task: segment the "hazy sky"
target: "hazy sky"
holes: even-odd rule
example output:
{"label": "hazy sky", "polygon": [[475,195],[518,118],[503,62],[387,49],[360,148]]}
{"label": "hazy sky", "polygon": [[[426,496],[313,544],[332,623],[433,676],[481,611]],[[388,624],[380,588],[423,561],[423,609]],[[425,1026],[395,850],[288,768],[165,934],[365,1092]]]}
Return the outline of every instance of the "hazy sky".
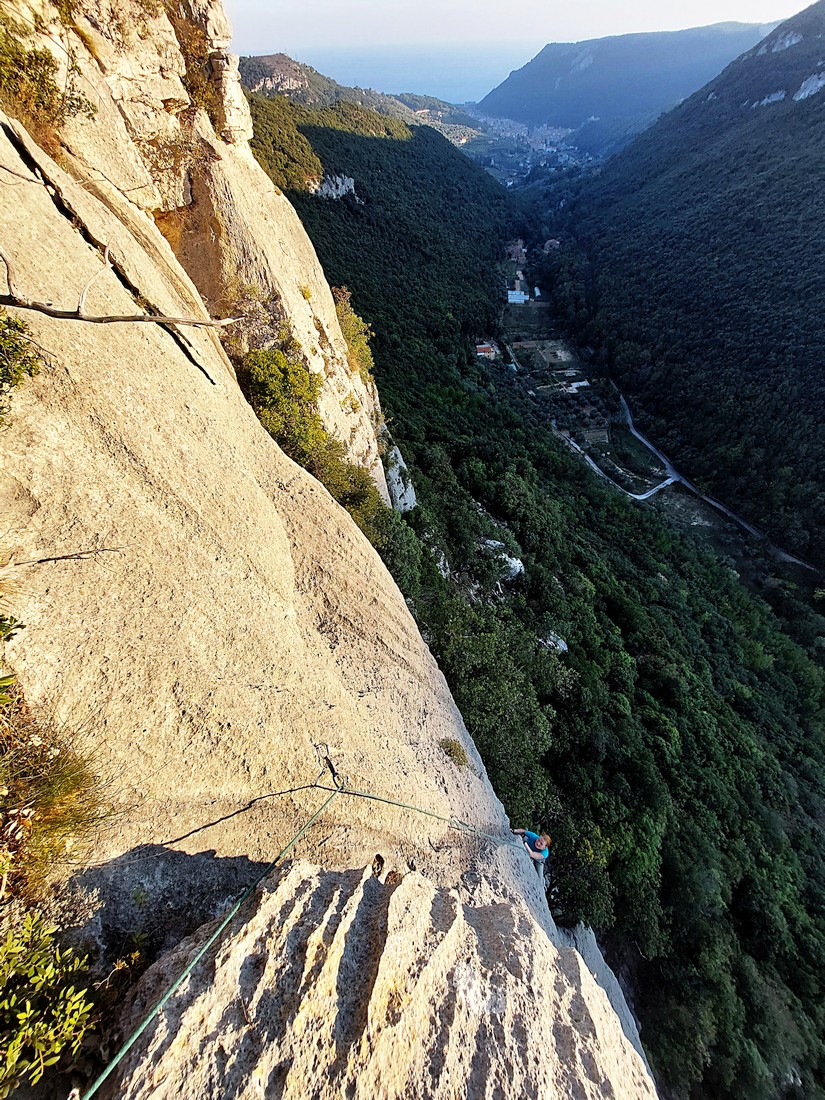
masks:
{"label": "hazy sky", "polygon": [[786,18],[808,5],[797,0],[670,0],[666,5],[659,0],[579,0],[575,3],[552,0],[519,0],[515,3],[498,0],[224,0],[235,29],[235,48],[239,53],[297,52],[307,47],[363,48],[380,44],[405,45],[436,43],[447,45],[474,43],[535,43],[536,50],[549,41],[571,41],[629,32],[678,29],[726,21],[767,22]]}
{"label": "hazy sky", "polygon": [[429,94],[457,103],[480,99],[515,69],[525,65],[547,42],[572,41],[632,32],[682,29],[726,21],[761,23],[780,21],[808,6],[799,0],[669,0],[666,6],[659,0],[580,0],[562,3],[558,0],[224,0],[235,30],[234,50],[241,54],[287,53],[346,85],[368,87],[389,93],[407,91]]}

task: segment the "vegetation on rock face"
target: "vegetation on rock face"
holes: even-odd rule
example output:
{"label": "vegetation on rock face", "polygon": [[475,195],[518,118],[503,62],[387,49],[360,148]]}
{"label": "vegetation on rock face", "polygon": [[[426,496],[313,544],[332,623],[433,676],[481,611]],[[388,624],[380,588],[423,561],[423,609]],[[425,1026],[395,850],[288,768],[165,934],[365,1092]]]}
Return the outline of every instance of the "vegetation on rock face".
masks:
{"label": "vegetation on rock face", "polygon": [[461,767],[466,767],[469,762],[466,751],[459,741],[454,738],[444,738],[438,743],[445,753],[456,766]]}
{"label": "vegetation on rock face", "polygon": [[[83,844],[110,813],[103,784],[75,739],[66,737],[50,719],[30,713],[12,675],[0,677],[0,914],[3,932],[0,941],[0,1031],[3,1055],[0,1059],[0,1097],[6,1097],[23,1079],[35,1084],[49,1067],[56,1066],[67,1053],[77,1057],[83,1037],[93,1022],[93,1004],[85,988],[77,988],[89,960],[59,945],[59,924],[46,915],[55,905],[54,887],[65,879],[68,866],[77,859]],[[14,569],[6,564],[0,571],[0,641],[9,640],[21,627],[7,611]]]}
{"label": "vegetation on rock face", "polygon": [[88,754],[79,746],[82,741],[76,730],[71,737],[45,714],[32,714],[18,689],[10,682],[0,701],[0,874],[3,880],[0,896],[22,898],[27,904],[38,905],[44,901],[52,886],[64,876],[68,866],[80,859],[83,846],[111,814],[105,783],[98,774]]}
{"label": "vegetation on rock face", "polygon": [[86,958],[75,954],[71,948],[61,950],[55,939],[56,929],[38,915],[29,913],[18,927],[9,930],[0,942],[0,1033],[3,1037],[3,1058],[0,1062],[0,1097],[6,1098],[25,1078],[34,1085],[40,1080],[47,1068],[57,1064],[65,1051],[77,1056],[84,1035],[90,1026],[93,1008],[85,988],[76,988],[88,966]]}
{"label": "vegetation on rock face", "polygon": [[2,424],[7,396],[10,390],[22,382],[24,377],[36,374],[41,365],[41,357],[30,341],[28,327],[20,319],[8,316],[4,310],[0,307],[0,424]]}
{"label": "vegetation on rock face", "polygon": [[372,373],[374,362],[370,342],[374,335],[371,329],[353,309],[351,303],[351,292],[345,287],[334,287],[333,294],[338,320],[348,348],[348,359],[351,370],[358,373],[366,386],[372,383]]}
{"label": "vegetation on rock face", "polygon": [[43,47],[29,46],[25,43],[30,36],[26,27],[8,15],[0,13],[0,106],[21,118],[24,123],[31,126],[39,138],[48,138],[53,130],[59,129],[69,117],[78,115],[93,116],[94,109],[87,99],[76,90],[74,83],[75,68],[70,54],[64,88],[58,84],[59,66],[51,52]]}
{"label": "vegetation on rock face", "polygon": [[[401,142],[303,123],[301,132],[326,171],[355,177],[358,197],[329,202],[297,191],[293,196],[332,282],[349,285],[355,307],[375,331],[375,370],[384,406],[411,472],[420,505],[402,521],[385,555],[438,659],[492,779],[514,822],[546,826],[553,836],[557,916],[594,923],[633,987],[646,1045],[662,1083],[698,1098],[822,1097],[825,1020],[825,876],[819,824],[825,803],[825,675],[822,667],[825,618],[806,607],[792,583],[772,580],[761,596],[749,592],[730,568],[663,521],[653,509],[632,504],[603,486],[558,444],[504,368],[479,363],[467,338],[491,333],[496,323],[495,262],[511,222],[505,193],[429,130]],[[489,542],[499,542],[524,562],[524,576],[509,581]]]}
{"label": "vegetation on rock face", "polygon": [[287,454],[321,481],[336,500],[346,508],[371,541],[380,546],[386,540],[387,510],[368,471],[347,461],[345,447],[325,431],[318,411],[321,377],[308,370],[298,345],[284,329],[279,347],[249,351],[239,367],[239,378],[249,401],[265,428]]}
{"label": "vegetation on rock face", "polygon": [[213,124],[217,124],[220,96],[219,87],[213,79],[211,67],[209,42],[205,31],[199,24],[189,0],[167,0],[165,6],[185,64],[183,83],[194,107],[205,111]]}

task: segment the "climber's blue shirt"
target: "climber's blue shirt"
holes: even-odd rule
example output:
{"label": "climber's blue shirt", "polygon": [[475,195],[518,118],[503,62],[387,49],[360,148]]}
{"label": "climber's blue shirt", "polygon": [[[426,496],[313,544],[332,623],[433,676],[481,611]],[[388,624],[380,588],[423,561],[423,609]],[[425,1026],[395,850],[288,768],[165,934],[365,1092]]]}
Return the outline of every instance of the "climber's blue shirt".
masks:
{"label": "climber's blue shirt", "polygon": [[547,848],[539,850],[536,846],[536,842],[539,838],[539,834],[529,831],[525,831],[524,838],[525,842],[531,850],[546,860],[549,854],[549,850]]}

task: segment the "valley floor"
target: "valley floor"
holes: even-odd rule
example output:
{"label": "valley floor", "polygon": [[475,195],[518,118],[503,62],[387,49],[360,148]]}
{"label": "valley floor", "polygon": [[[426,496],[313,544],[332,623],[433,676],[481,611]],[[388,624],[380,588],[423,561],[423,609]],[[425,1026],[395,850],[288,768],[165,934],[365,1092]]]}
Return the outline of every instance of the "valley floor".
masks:
{"label": "valley floor", "polygon": [[673,466],[669,458],[637,429],[626,399],[610,380],[593,377],[570,343],[559,337],[549,304],[533,301],[509,307],[505,315],[505,348],[510,360],[506,367],[511,380],[528,399],[545,422],[549,422],[555,436],[583,458],[593,472],[629,498],[641,502],[661,494],[663,507],[669,514],[683,520],[688,513],[690,526],[708,529],[728,542],[737,524],[740,543],[742,532],[761,542],[780,562],[811,571],[814,567],[769,542],[763,534],[725,504],[703,493],[699,487]]}

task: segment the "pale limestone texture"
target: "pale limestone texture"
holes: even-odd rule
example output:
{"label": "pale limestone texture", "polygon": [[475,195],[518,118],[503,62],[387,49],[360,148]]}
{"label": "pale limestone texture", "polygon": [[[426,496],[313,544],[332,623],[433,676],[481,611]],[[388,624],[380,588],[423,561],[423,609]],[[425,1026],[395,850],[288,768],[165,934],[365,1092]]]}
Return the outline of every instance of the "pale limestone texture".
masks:
{"label": "pale limestone texture", "polygon": [[[418,873],[375,878],[371,870],[334,872],[298,862],[267,880],[248,915],[231,925],[212,958],[203,961],[155,1019],[113,1078],[104,1095],[131,1100],[142,1098],[249,1100],[262,1097],[370,1100],[451,1100],[637,1097],[656,1095],[636,1052],[615,1049],[609,1041],[611,1012],[607,999],[585,998],[578,989],[590,977],[576,952],[551,946],[526,905],[496,903],[439,887]],[[134,1029],[211,931],[208,927],[146,974],[122,1023]]]}
{"label": "pale limestone texture", "polygon": [[[61,68],[58,80],[66,82],[69,55],[75,68],[74,87],[95,107],[95,118],[70,118],[63,134],[61,155],[69,171],[120,213],[125,202],[153,216],[213,314],[227,315],[251,292],[257,313],[265,312],[272,324],[256,327],[257,344],[265,346],[283,320],[299,343],[310,370],[321,376],[320,414],[327,430],[345,445],[349,459],[369,469],[384,500],[390,503],[376,435],[382,419],[376,390],[350,368],[331,292],[313,247],[289,201],[279,193],[250,153],[251,119],[238,74],[236,57],[228,52],[232,29],[219,2],[194,0],[177,8],[152,0],[78,0],[71,29],[61,26],[48,0],[10,0],[24,27],[40,19],[46,29],[31,40],[50,49]],[[185,82],[184,48],[212,106],[212,118],[192,104]]]}
{"label": "pale limestone texture", "polygon": [[[100,941],[141,928],[154,948],[169,946],[213,916],[263,868],[320,804],[314,743],[327,742],[334,762],[358,787],[472,823],[503,839],[498,844],[456,831],[440,820],[349,796],[339,796],[293,853],[326,869],[296,865],[269,882],[268,893],[222,943],[219,969],[199,971],[181,995],[194,998],[179,1040],[164,1056],[163,1073],[178,1081],[203,1043],[203,1075],[192,1078],[192,1096],[263,1095],[256,1083],[277,1057],[301,1064],[307,1095],[334,1096],[334,1080],[354,1081],[362,1096],[428,1095],[430,1067],[444,1064],[438,1096],[501,1095],[501,1081],[523,1082],[523,1095],[653,1096],[621,993],[611,992],[619,1016],[576,952],[561,946],[532,866],[509,838],[508,823],[443,679],[391,578],[370,545],[320,485],[281,454],[244,401],[215,330],[145,324],[94,325],[21,311],[48,360],[40,374],[14,390],[0,443],[2,551],[20,563],[17,615],[27,624],[4,651],[32,706],[49,706],[59,721],[91,743],[122,813],[100,837],[84,880],[101,889]],[[22,293],[70,309],[93,275],[86,305],[89,314],[129,314],[149,307],[169,315],[207,316],[198,290],[149,215],[164,189],[117,135],[128,118],[112,97],[94,120],[76,123],[66,171],[39,150],[20,127],[0,115],[0,165],[6,202],[0,203],[0,240]],[[157,1048],[142,1045],[119,1086],[130,1096],[164,1096],[148,1084],[161,1065]],[[231,155],[225,142],[211,180],[222,180],[230,203],[233,179],[260,186],[244,146]],[[262,189],[259,216],[268,235],[276,199],[290,248],[299,234],[282,198]],[[237,1032],[237,997],[255,991],[260,1030]],[[308,278],[301,261],[285,247],[278,272],[284,284]],[[184,945],[145,980],[162,986],[191,947]],[[461,741],[470,764],[459,768],[439,745],[446,736]],[[369,865],[377,852],[383,857],[382,882],[351,870]],[[261,958],[282,986],[261,985],[252,972]],[[545,1042],[533,1046],[524,1030],[529,1018],[542,1021]],[[234,1068],[231,1086],[213,1076],[224,1054]],[[175,105],[179,95],[170,64],[159,76]],[[289,910],[296,920],[294,939],[279,939]],[[154,49],[160,58],[171,44],[163,30]],[[313,1026],[327,1012],[340,1031]],[[152,84],[134,79],[130,96]],[[140,42],[154,43],[153,21]]]}

